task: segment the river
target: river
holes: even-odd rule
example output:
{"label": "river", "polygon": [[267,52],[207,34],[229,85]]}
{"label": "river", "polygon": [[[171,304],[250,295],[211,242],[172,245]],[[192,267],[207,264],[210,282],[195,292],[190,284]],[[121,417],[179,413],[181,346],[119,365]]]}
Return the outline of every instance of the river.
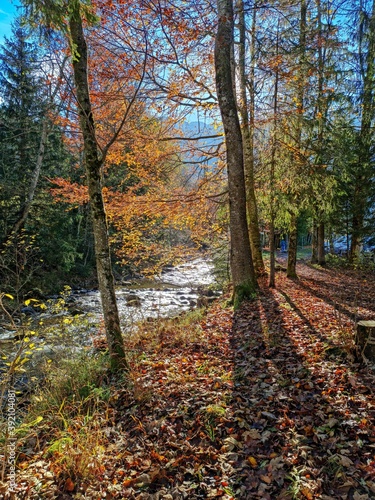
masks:
{"label": "river", "polygon": [[[22,356],[26,357],[25,352],[30,352],[30,344],[33,352],[27,365],[35,368],[44,360],[64,355],[67,349],[76,350],[91,346],[93,340],[99,329],[102,316],[102,311],[99,292],[94,290],[74,290],[67,299],[68,307],[63,307],[59,310],[56,306],[58,299],[53,299],[47,302],[48,310],[41,313],[36,313],[30,317],[28,326],[17,330],[0,329],[0,352],[3,362],[0,372],[6,370],[6,363],[12,360],[19,345],[15,340],[24,334],[28,337]],[[162,272],[153,282],[139,281],[116,287],[116,294],[122,328],[124,332],[129,331],[140,321],[152,318],[175,316],[196,307],[201,288],[205,288],[215,283],[212,263],[202,258],[198,258],[178,266],[169,268]]]}
{"label": "river", "polygon": [[[213,267],[211,263],[203,259],[196,259],[189,262],[166,270],[153,282],[138,282],[124,286],[117,287],[116,294],[121,322],[125,330],[136,322],[149,318],[175,316],[196,306],[200,287],[206,287],[214,283]],[[101,308],[99,291],[75,295],[76,305],[84,311],[96,316],[101,314]]]}

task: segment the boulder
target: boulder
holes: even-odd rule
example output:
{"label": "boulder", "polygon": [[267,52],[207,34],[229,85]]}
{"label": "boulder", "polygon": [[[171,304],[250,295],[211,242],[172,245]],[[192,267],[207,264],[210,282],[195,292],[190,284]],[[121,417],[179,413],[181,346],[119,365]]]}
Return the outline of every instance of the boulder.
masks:
{"label": "boulder", "polygon": [[36,310],[32,307],[30,306],[26,306],[21,308],[21,313],[22,313],[28,316],[36,316],[38,314]]}
{"label": "boulder", "polygon": [[141,305],[141,301],[140,297],[135,294],[129,294],[125,296],[126,304],[129,307],[140,307]]}

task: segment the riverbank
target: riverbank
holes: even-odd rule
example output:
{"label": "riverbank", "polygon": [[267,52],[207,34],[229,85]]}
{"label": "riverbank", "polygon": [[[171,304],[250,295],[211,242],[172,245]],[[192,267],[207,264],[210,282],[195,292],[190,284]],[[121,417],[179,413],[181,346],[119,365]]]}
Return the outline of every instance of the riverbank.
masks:
{"label": "riverbank", "polygon": [[18,435],[16,480],[19,498],[152,499],[277,499],[368,500],[375,496],[375,434],[373,425],[375,414],[375,377],[372,367],[358,365],[352,356],[354,320],[375,318],[375,275],[314,267],[299,263],[299,280],[289,280],[282,271],[277,275],[277,290],[271,290],[263,283],[257,300],[245,303],[235,315],[221,298],[206,313],[195,311],[181,318],[149,321],[137,335],[126,340],[132,369],[129,381],[107,379],[104,360],[99,353],[92,364],[71,361],[61,372],[52,373]]}
{"label": "riverbank", "polygon": [[[8,324],[5,328],[0,327],[0,374],[5,375],[11,367],[18,367],[15,375],[14,386],[18,391],[29,392],[35,387],[38,378],[43,378],[43,364],[64,357],[71,358],[77,351],[103,345],[104,337],[102,323],[102,311],[99,291],[66,287],[59,295],[49,297],[46,301],[41,298],[27,300],[16,318],[7,318]],[[211,261],[203,258],[196,258],[177,266],[170,266],[152,281],[143,279],[119,284],[116,288],[116,295],[121,324],[125,336],[131,337],[142,322],[149,322],[168,317],[174,317],[208,304],[221,294],[216,284]]]}

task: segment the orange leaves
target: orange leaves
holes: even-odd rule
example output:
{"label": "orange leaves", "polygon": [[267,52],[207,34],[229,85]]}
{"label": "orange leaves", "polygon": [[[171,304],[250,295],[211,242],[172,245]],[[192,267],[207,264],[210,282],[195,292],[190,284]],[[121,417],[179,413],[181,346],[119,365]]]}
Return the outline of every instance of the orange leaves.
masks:
{"label": "orange leaves", "polygon": [[[98,146],[103,155],[103,191],[108,219],[111,225],[112,244],[120,263],[155,274],[163,264],[174,260],[182,248],[190,250],[207,243],[212,226],[220,231],[220,226],[213,224],[218,205],[208,199],[213,193],[222,191],[223,174],[219,173],[219,180],[215,179],[213,161],[208,167],[193,167],[190,172],[182,163],[189,159],[194,165],[206,150],[197,149],[192,153],[190,140],[188,150],[181,151],[177,129],[181,122],[181,100],[209,106],[215,102],[211,50],[203,50],[210,47],[212,40],[207,34],[208,26],[213,23],[212,12],[207,12],[198,5],[192,5],[188,15],[185,8],[176,8],[166,4],[104,0],[95,0],[93,8],[100,18],[100,22],[90,27],[86,34],[89,48],[89,84]],[[65,140],[71,151],[82,161],[82,138],[77,133],[77,117],[75,100],[64,94],[64,103],[68,103],[66,116],[59,118],[59,125],[67,131]],[[87,187],[60,178],[53,180],[54,185],[51,192],[57,201],[78,205],[88,203]],[[176,140],[162,141],[167,136],[177,136]],[[200,168],[205,172],[201,180]]]}
{"label": "orange leaves", "polygon": [[150,454],[151,459],[152,459],[161,463],[166,462],[169,460],[164,456],[158,453],[154,450],[152,450]]}
{"label": "orange leaves", "polygon": [[71,183],[69,180],[61,178],[56,178],[50,181],[58,187],[49,189],[55,200],[73,204],[75,205],[86,204],[89,200],[87,187],[76,183]]}
{"label": "orange leaves", "polygon": [[75,485],[71,478],[68,478],[65,482],[64,489],[69,492],[73,492],[75,488]]}
{"label": "orange leaves", "polygon": [[308,500],[313,500],[314,498],[314,494],[308,487],[304,487],[302,488],[301,489],[301,493],[303,496],[303,498],[306,498]]}

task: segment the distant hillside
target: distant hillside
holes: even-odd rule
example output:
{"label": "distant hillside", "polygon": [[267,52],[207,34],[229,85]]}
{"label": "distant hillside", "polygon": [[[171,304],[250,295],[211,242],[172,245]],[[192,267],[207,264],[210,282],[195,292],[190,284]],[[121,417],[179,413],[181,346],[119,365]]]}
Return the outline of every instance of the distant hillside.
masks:
{"label": "distant hillside", "polygon": [[[196,171],[195,175],[199,176],[199,166],[210,166],[215,164],[218,147],[223,140],[223,136],[219,136],[220,130],[214,129],[213,124],[195,121],[193,122],[186,122],[182,127],[182,129],[184,136],[180,143],[183,153],[183,160],[186,165],[196,166]],[[190,138],[193,140],[185,140]]]}

